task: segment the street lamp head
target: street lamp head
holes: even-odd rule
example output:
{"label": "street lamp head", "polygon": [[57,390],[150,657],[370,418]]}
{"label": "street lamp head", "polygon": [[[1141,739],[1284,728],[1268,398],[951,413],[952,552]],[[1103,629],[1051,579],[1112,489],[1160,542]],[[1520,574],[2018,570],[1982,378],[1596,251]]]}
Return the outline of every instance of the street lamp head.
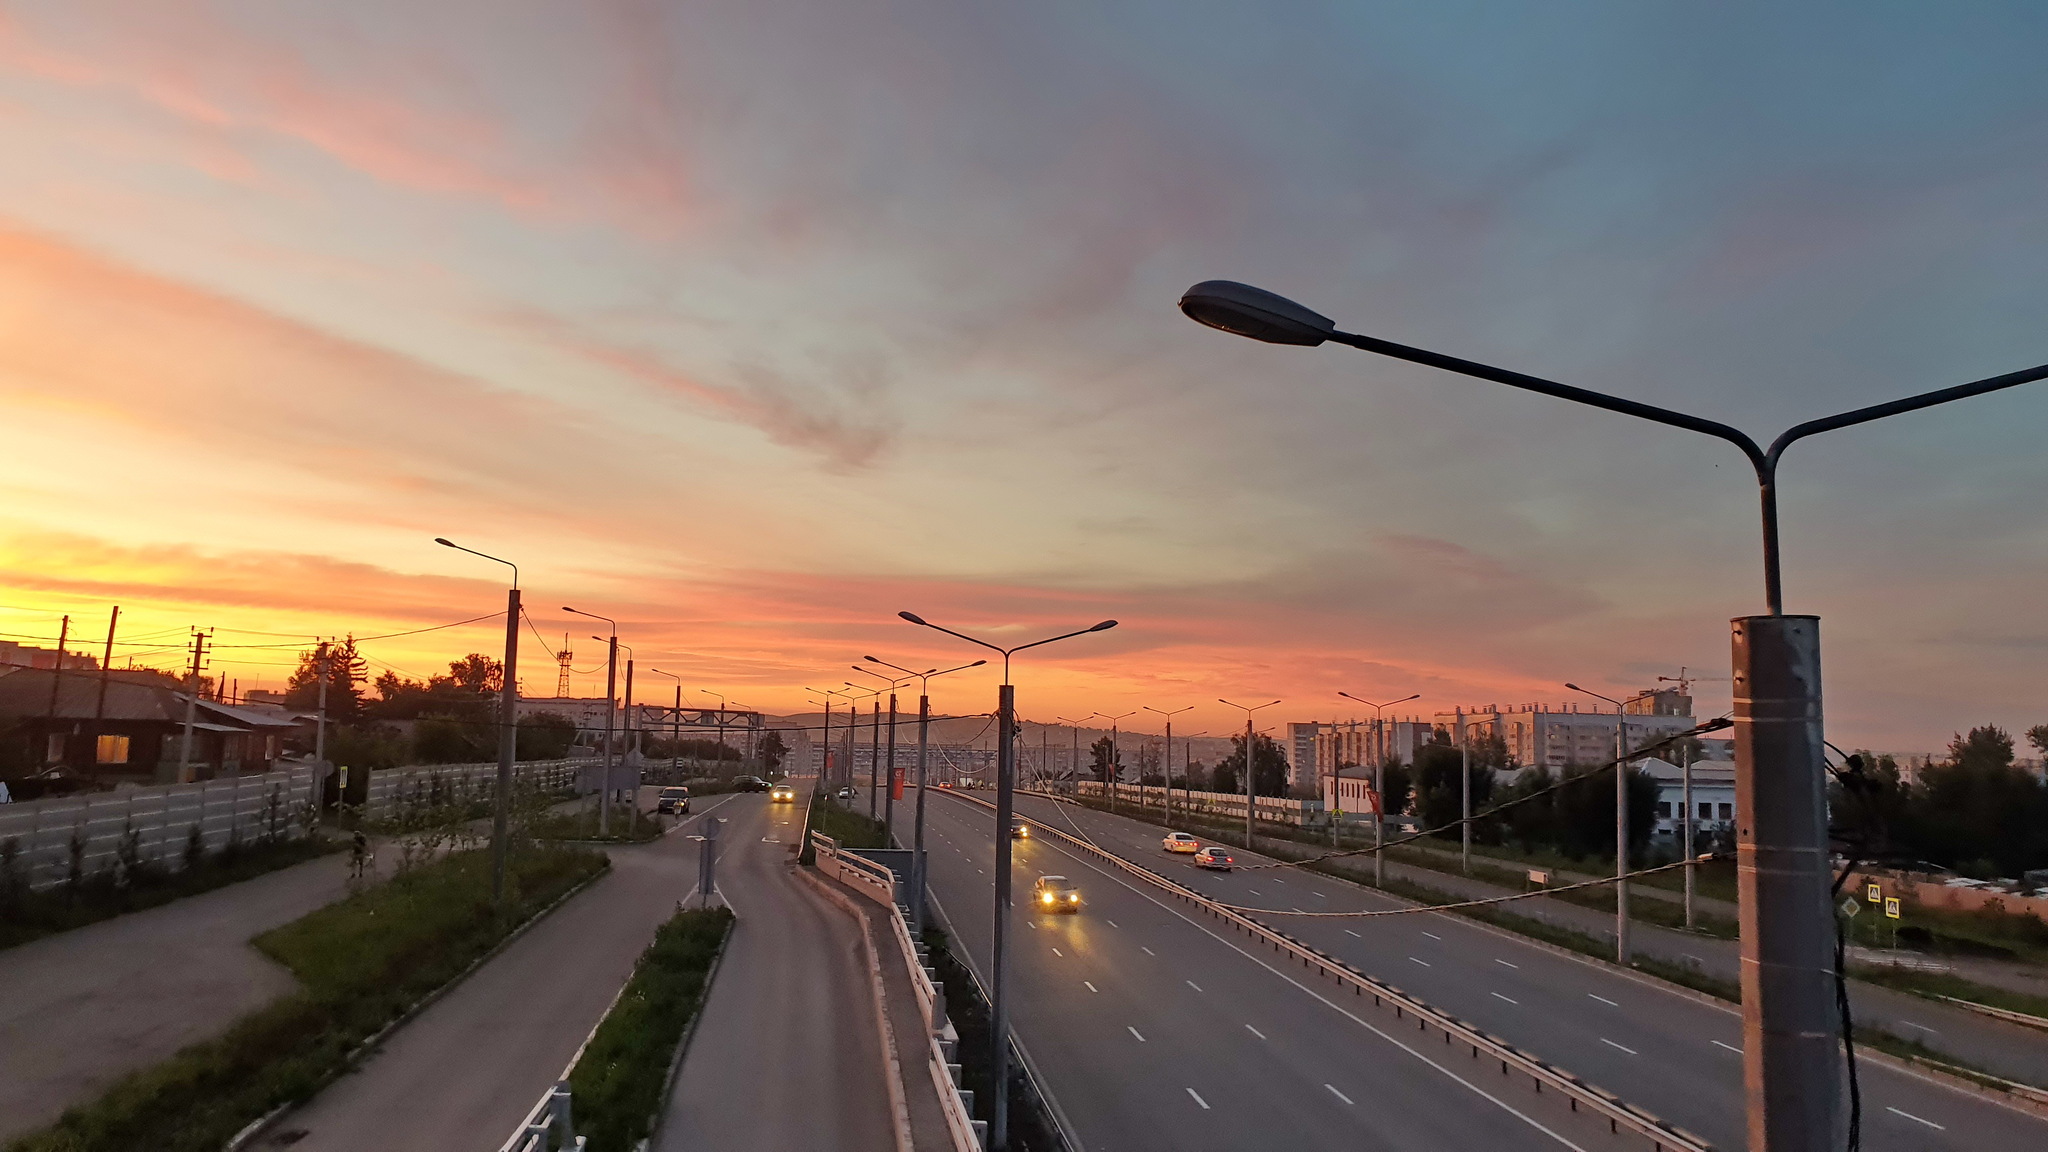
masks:
{"label": "street lamp head", "polygon": [[449,540],[441,537],[434,538],[435,543],[453,548],[459,547]]}
{"label": "street lamp head", "polygon": [[987,665],[987,659],[978,659],[965,667],[969,668]]}
{"label": "street lamp head", "polygon": [[1335,330],[1335,322],[1287,298],[1246,284],[1225,280],[1212,280],[1195,284],[1179,299],[1179,308],[1190,318],[1203,325],[1269,343],[1312,347],[1322,344]]}
{"label": "street lamp head", "polygon": [[1117,626],[1118,622],[1113,619],[1103,621],[1091,627],[1088,631],[1092,633],[1108,630]]}
{"label": "street lamp head", "polygon": [[870,655],[863,656],[863,661],[874,663],[883,663],[876,658]]}
{"label": "street lamp head", "polygon": [[926,625],[927,622],[919,616],[907,611],[900,611],[898,614],[900,618],[917,625]]}
{"label": "street lamp head", "polygon": [[1574,683],[1566,682],[1564,686],[1569,690],[1578,691],[1586,691]]}

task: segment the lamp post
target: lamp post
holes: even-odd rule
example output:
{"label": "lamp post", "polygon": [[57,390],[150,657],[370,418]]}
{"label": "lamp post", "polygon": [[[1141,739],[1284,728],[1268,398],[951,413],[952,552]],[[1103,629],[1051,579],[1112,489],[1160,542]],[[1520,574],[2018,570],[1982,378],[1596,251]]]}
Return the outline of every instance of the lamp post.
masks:
{"label": "lamp post", "polygon": [[602,769],[602,790],[598,812],[598,832],[600,836],[608,835],[611,801],[614,729],[616,716],[616,679],[618,646],[616,621],[610,618],[564,606],[563,611],[604,621],[611,625],[611,633],[607,641],[607,712],[605,721]]}
{"label": "lamp post", "polygon": [[718,699],[719,703],[719,709],[716,726],[717,730],[719,751],[718,758],[722,769],[724,762],[724,753],[726,749],[725,731],[727,704],[726,699],[722,694],[706,689],[700,689],[700,693]]}
{"label": "lamp post", "polygon": [[[436,543],[508,566],[512,569],[512,584],[507,595],[505,649],[501,674],[499,749],[496,793],[493,808],[491,857],[492,863],[492,897],[494,905],[503,905],[509,838],[509,807],[516,760],[517,714],[517,653],[521,607],[517,564],[464,547],[437,536]],[[323,694],[327,679],[324,666],[321,684]]]}
{"label": "lamp post", "polygon": [[674,703],[672,710],[671,739],[672,750],[671,765],[672,783],[680,783],[680,712],[682,704],[681,676],[651,667],[649,672],[676,680]]}
{"label": "lamp post", "polygon": [[1625,703],[1567,682],[1567,688],[1615,705],[1617,709],[1617,730],[1615,742],[1616,775],[1616,949],[1617,963],[1626,966],[1630,964],[1628,905],[1628,855],[1629,821],[1627,810],[1628,744],[1626,737]]}
{"label": "lamp post", "polygon": [[1162,761],[1162,774],[1164,782],[1164,820],[1167,827],[1171,828],[1171,762],[1172,720],[1173,716],[1192,709],[1193,705],[1172,710],[1164,710],[1145,705],[1145,710],[1152,711],[1165,717],[1165,746]]}
{"label": "lamp post", "polygon": [[990,1133],[992,1150],[1000,1152],[1007,1148],[1009,1057],[1007,1013],[1007,925],[1010,907],[1012,842],[1009,830],[1013,808],[1015,752],[1015,699],[1009,673],[1011,657],[1018,652],[1073,637],[1116,627],[1116,620],[1104,620],[1091,627],[1035,641],[1007,649],[927,621],[907,611],[898,615],[910,623],[931,628],[1002,655],[1004,672],[998,700],[999,737],[997,775],[996,857],[992,944],[991,1036],[994,1096]]}
{"label": "lamp post", "polygon": [[833,696],[849,695],[840,689],[822,690],[807,687],[806,691],[815,692],[826,697],[824,704],[824,722],[820,745],[819,776],[819,787],[825,787],[829,778],[829,767],[831,728],[831,712]]}
{"label": "lamp post", "polygon": [[920,681],[917,775],[917,796],[915,809],[912,877],[913,897],[912,906],[914,931],[921,937],[925,924],[926,897],[925,893],[926,853],[924,842],[928,767],[928,731],[930,715],[929,682],[930,678],[985,665],[986,659],[944,670],[932,669],[916,672],[869,655],[864,660],[901,672]]}
{"label": "lamp post", "polygon": [[1375,887],[1384,887],[1383,833],[1385,818],[1385,797],[1383,787],[1383,766],[1385,758],[1383,743],[1378,737],[1381,710],[1386,707],[1419,699],[1420,693],[1386,703],[1374,703],[1341,690],[1339,696],[1374,708],[1376,744],[1372,774],[1375,797],[1374,842],[1374,861]]}
{"label": "lamp post", "polygon": [[1110,812],[1114,815],[1116,806],[1116,786],[1120,779],[1119,723],[1121,719],[1135,715],[1135,711],[1114,715],[1097,712],[1093,718],[1104,718],[1112,720],[1111,746],[1109,751],[1108,778],[1108,795]]}
{"label": "lamp post", "polygon": [[1191,287],[1179,301],[1184,314],[1205,325],[1271,343],[1314,347],[1328,341],[1716,437],[1737,446],[1751,463],[1759,488],[1766,614],[1731,620],[1737,764],[1738,856],[1745,1084],[1750,1152],[1789,1152],[1830,1144],[1841,1106],[1840,1021],[1835,1005],[1834,932],[1826,825],[1818,617],[1783,614],[1776,481],[1781,456],[1791,444],[1810,436],[2045,379],[2048,364],[1804,422],[1783,431],[1765,448],[1737,428],[1690,415],[1337,329],[1333,321],[1284,297],[1232,281],[1209,281]]}
{"label": "lamp post", "polygon": [[852,669],[858,673],[886,680],[889,697],[888,730],[888,747],[886,769],[883,778],[885,782],[885,793],[883,802],[885,837],[893,845],[893,803],[899,788],[896,772],[896,756],[898,707],[897,688],[915,673],[907,677],[893,679],[859,665],[852,665]]}
{"label": "lamp post", "polygon": [[1244,711],[1246,715],[1244,754],[1245,794],[1247,807],[1245,845],[1247,853],[1255,850],[1255,771],[1253,715],[1256,711],[1278,704],[1278,700],[1255,706],[1246,706],[1219,698],[1219,702]]}
{"label": "lamp post", "polygon": [[1205,737],[1209,734],[1205,731],[1183,735],[1183,775],[1184,801],[1188,810],[1193,813],[1191,770],[1191,756],[1192,740]]}
{"label": "lamp post", "polygon": [[1057,720],[1070,726],[1072,733],[1072,750],[1070,754],[1070,772],[1077,783],[1079,773],[1078,740],[1080,730],[1079,725],[1085,722],[1093,717],[1075,718],[1069,718],[1062,716],[1056,716]]}
{"label": "lamp post", "polygon": [[[848,681],[843,683],[865,696],[874,700],[871,733],[870,775],[869,784],[869,819],[878,819],[878,800],[876,793],[878,788],[880,759],[880,703],[878,697],[885,689],[867,689],[857,683]],[[851,728],[848,739],[849,761],[849,773],[852,766],[853,736]],[[858,725],[857,706],[855,706],[854,726]]]}

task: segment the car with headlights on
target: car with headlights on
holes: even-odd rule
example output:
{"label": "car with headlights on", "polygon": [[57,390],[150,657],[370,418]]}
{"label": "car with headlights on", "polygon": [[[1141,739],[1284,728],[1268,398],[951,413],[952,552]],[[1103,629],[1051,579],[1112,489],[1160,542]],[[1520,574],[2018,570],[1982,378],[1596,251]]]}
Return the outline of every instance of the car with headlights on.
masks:
{"label": "car with headlights on", "polygon": [[796,790],[787,783],[777,783],[769,791],[769,798],[772,803],[786,803],[793,802],[796,798]]}
{"label": "car with headlights on", "polygon": [[657,795],[656,811],[660,814],[687,814],[690,810],[690,794],[687,786],[668,786],[661,789]]}
{"label": "car with headlights on", "polygon": [[1196,867],[1229,872],[1233,869],[1234,860],[1226,851],[1214,845],[1199,849],[1194,855],[1193,862]]}
{"label": "car with headlights on", "polygon": [[1170,853],[1196,853],[1201,846],[1195,837],[1186,832],[1174,831],[1162,838],[1162,849]]}
{"label": "car with headlights on", "polygon": [[1035,908],[1040,911],[1060,913],[1078,913],[1081,903],[1081,895],[1078,888],[1068,878],[1058,875],[1042,875],[1035,881],[1032,901]]}
{"label": "car with headlights on", "polygon": [[1013,817],[1010,822],[1010,835],[1012,839],[1028,839],[1031,835],[1031,828],[1027,821],[1022,818]]}

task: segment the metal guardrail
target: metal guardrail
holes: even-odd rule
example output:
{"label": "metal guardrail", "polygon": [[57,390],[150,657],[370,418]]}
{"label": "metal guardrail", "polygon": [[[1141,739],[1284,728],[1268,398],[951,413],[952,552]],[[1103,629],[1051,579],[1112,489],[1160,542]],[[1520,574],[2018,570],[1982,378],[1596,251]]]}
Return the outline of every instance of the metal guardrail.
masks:
{"label": "metal guardrail", "polygon": [[[1305,967],[1353,989],[1358,995],[1372,995],[1375,1006],[1388,1005],[1443,1033],[1447,1041],[1467,1045],[1475,1058],[1482,1053],[1499,1062],[1503,1073],[1519,1071],[1541,1088],[1547,1085],[1609,1120],[1611,1132],[1626,1129],[1651,1142],[1656,1152],[1715,1152],[1713,1144],[1669,1123],[1562,1068],[1522,1050],[1306,944],[1204,896],[1160,874],[1041,821],[1038,826],[1079,849],[1153,883],[1190,904],[1299,961]],[[992,809],[994,805],[977,797],[959,796],[963,800]]]}

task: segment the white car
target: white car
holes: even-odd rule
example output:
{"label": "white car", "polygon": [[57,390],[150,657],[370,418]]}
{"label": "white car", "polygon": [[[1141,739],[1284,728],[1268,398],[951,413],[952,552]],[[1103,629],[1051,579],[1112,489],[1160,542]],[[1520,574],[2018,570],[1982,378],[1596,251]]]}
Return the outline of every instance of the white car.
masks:
{"label": "white car", "polygon": [[1200,847],[1198,840],[1189,833],[1176,831],[1170,833],[1163,838],[1161,844],[1163,849],[1170,853],[1196,853]]}

